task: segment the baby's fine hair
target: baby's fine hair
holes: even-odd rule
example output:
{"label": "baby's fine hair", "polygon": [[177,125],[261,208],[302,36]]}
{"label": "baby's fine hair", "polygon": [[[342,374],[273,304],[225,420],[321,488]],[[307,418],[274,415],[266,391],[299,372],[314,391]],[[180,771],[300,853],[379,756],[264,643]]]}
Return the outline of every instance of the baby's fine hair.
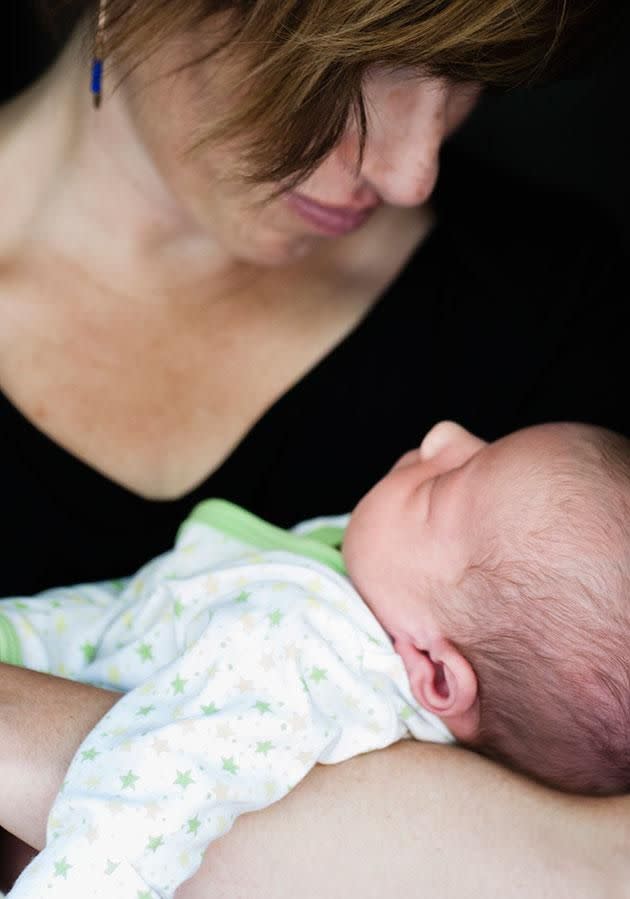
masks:
{"label": "baby's fine hair", "polygon": [[[553,449],[539,461],[534,459],[510,492],[510,509],[503,514],[501,532],[469,567],[458,588],[465,594],[451,622],[455,641],[474,668],[479,682],[481,725],[477,746],[483,752],[556,787],[578,793],[609,794],[630,790],[630,441],[602,429],[577,425],[554,425]],[[529,512],[520,516],[519,491]]]}

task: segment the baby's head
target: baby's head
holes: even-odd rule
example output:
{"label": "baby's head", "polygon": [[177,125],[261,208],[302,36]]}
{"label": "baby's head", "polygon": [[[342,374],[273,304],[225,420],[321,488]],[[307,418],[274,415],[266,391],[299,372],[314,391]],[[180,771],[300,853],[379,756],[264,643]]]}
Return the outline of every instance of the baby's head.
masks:
{"label": "baby's head", "polygon": [[520,431],[489,445],[451,422],[442,422],[430,431],[419,448],[405,455],[356,507],[346,534],[343,550],[351,579],[393,640],[404,662],[416,700],[446,723],[455,737],[546,782],[575,792],[610,793],[630,789],[630,441],[602,429],[574,424],[543,425]]}

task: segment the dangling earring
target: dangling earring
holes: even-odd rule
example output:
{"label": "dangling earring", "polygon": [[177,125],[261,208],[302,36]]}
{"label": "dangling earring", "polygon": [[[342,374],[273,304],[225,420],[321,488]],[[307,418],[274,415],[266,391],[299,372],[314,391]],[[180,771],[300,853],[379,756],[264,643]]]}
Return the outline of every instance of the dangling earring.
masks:
{"label": "dangling earring", "polygon": [[106,18],[107,0],[99,0],[98,20],[94,44],[94,52],[92,64],[91,83],[91,90],[94,108],[97,109],[101,106],[102,90],[103,64],[105,52],[105,38]]}

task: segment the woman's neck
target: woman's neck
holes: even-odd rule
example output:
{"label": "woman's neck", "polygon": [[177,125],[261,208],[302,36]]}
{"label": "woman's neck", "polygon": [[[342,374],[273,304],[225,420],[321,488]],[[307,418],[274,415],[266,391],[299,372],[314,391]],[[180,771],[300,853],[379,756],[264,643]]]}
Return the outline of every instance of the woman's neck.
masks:
{"label": "woman's neck", "polygon": [[[4,214],[0,223],[0,269],[31,272],[40,257],[44,273],[52,263],[55,271],[68,272],[84,294],[115,295],[128,305],[133,299],[178,305],[259,292],[264,282],[272,285],[311,281],[314,272],[329,273],[329,277],[370,279],[375,265],[379,277],[382,255],[378,242],[394,229],[426,232],[432,226],[429,209],[382,207],[362,229],[335,240],[315,239],[307,255],[276,267],[249,262],[214,237],[212,193],[200,200],[197,216],[179,202],[150,154],[130,110],[139,103],[133,84],[124,82],[114,91],[106,94],[100,111],[93,110],[89,90],[89,66],[82,49],[82,35],[78,29],[55,64],[28,90],[0,110],[0,182],[3,187]],[[242,248],[248,244],[247,222],[236,213],[229,221]],[[154,153],[159,156],[161,143],[153,137]],[[107,85],[115,83],[115,74],[108,69]]]}
{"label": "woman's neck", "polygon": [[0,181],[7,186],[8,215],[0,229],[0,261],[41,252],[77,262],[96,280],[106,284],[115,272],[131,292],[144,293],[153,286],[186,292],[203,283],[241,281],[248,266],[230,254],[179,205],[147,152],[129,113],[125,83],[107,97],[100,110],[94,112],[89,93],[89,72],[81,61],[81,34],[77,31],[51,69],[28,90],[0,110]]}

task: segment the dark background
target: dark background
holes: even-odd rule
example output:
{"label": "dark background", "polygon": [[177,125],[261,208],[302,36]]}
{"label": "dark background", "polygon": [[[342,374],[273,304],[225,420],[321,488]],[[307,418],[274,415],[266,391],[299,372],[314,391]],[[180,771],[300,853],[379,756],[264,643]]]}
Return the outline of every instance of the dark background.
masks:
{"label": "dark background", "polygon": [[[608,32],[604,45],[580,63],[581,68],[545,87],[512,90],[507,94],[486,96],[470,121],[452,142],[445,155],[456,152],[472,159],[480,159],[498,170],[505,171],[529,182],[584,196],[616,221],[623,234],[625,245],[630,247],[630,227],[628,211],[630,200],[630,179],[628,172],[630,141],[626,120],[630,113],[628,96],[630,56],[630,6],[630,1],[604,13]],[[54,43],[37,21],[32,10],[33,0],[2,0],[0,16],[0,102],[27,84],[52,60],[55,50]]]}

